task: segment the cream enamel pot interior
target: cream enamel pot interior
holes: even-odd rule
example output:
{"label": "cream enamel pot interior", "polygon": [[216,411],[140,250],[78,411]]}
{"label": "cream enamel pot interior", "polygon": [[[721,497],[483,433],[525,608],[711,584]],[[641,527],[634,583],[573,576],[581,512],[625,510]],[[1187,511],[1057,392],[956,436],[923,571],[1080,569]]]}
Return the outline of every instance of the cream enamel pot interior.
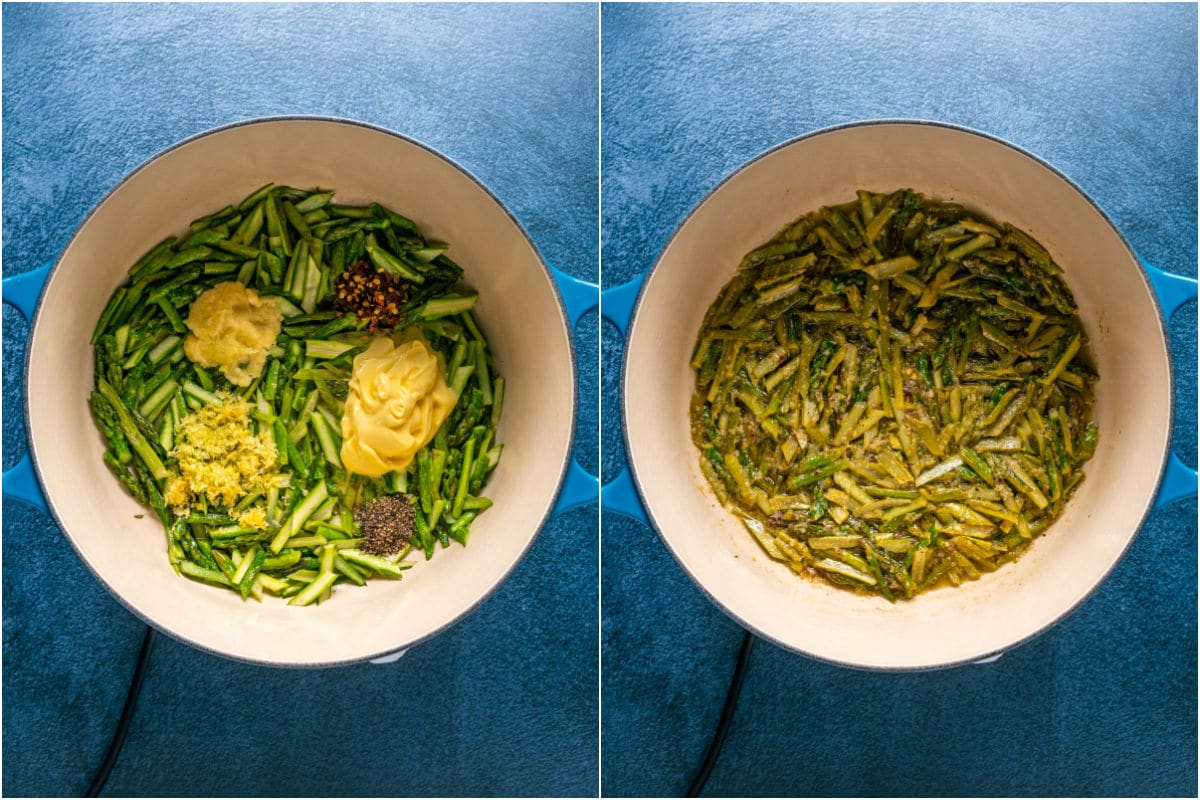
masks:
{"label": "cream enamel pot interior", "polygon": [[[103,199],[80,226],[50,272],[31,326],[27,372],[28,442],[47,505],[87,566],[124,605],[158,628],[201,649],[245,661],[280,666],[320,666],[360,661],[399,651],[442,630],[479,604],[515,568],[553,508],[570,459],[576,403],[571,330],[549,271],[524,231],[494,196],[465,171],[423,145],[384,130],[352,122],[317,118],[276,118],[237,124],[198,135],[149,160]],[[379,201],[413,218],[430,238],[450,243],[449,255],[465,268],[465,281],[481,293],[476,311],[508,387],[498,437],[506,448],[485,492],[496,504],[473,524],[469,546],[439,550],[431,562],[419,557],[402,582],[376,580],[363,587],[338,587],[332,602],[301,609],[268,597],[261,604],[175,576],[166,559],[161,524],[125,492],[101,461],[102,441],[86,408],[94,371],[89,336],[108,297],[140,254],[166,236],[184,231],[191,220],[237,201],[265,182],[334,188],[341,203]],[[20,483],[20,476],[5,476],[5,493]]]}
{"label": "cream enamel pot interior", "polygon": [[[1146,275],[1127,243],[1105,216],[1078,188],[1043,162],[1006,143],[972,131],[924,122],[882,122],[851,125],[817,132],[774,149],[741,168],[707,196],[681,224],[645,280],[628,331],[623,378],[623,409],[629,464],[645,510],[675,558],[717,605],[752,631],[789,649],[842,665],[885,670],[927,669],[986,659],[1035,635],[1078,606],[1117,564],[1153,504],[1168,457],[1172,415],[1172,376],[1163,321]],[[1087,478],[1054,526],[1017,562],[956,589],[938,590],[894,606],[881,598],[860,596],[794,576],[787,567],[769,560],[736,517],[721,506],[703,478],[689,433],[689,400],[695,380],[688,363],[705,312],[745,254],[800,215],[821,206],[853,200],[857,188],[888,191],[903,187],[963,204],[1025,229],[1053,252],[1075,296],[1099,371],[1095,417],[1100,429],[1098,450],[1086,468]],[[1181,473],[1179,494],[1195,493],[1195,472]],[[1195,296],[1195,282],[1181,278],[1183,291]]]}

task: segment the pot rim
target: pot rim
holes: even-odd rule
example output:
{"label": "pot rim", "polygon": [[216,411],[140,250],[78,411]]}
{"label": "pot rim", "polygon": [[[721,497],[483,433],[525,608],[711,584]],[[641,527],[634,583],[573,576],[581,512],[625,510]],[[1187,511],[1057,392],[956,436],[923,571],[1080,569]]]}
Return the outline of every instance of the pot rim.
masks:
{"label": "pot rim", "polygon": [[919,118],[880,118],[841,123],[817,129],[777,143],[734,168],[705,193],[676,225],[653,265],[644,275],[630,316],[622,352],[621,385],[622,440],[633,485],[649,522],[678,565],[693,583],[712,603],[741,627],[781,648],[831,665],[863,671],[898,673],[925,672],[972,664],[997,658],[1039,636],[1073,613],[1093,595],[1122,561],[1154,508],[1154,502],[1161,488],[1168,460],[1172,451],[1169,436],[1161,456],[1153,491],[1147,498],[1138,522],[1110,566],[1077,601],[1052,620],[1026,635],[1003,646],[968,658],[911,667],[893,667],[843,661],[823,656],[769,635],[722,603],[685,565],[646,500],[631,446],[626,423],[629,414],[627,385],[631,344],[647,286],[682,229],[702,207],[736,176],[776,152],[816,137],[859,128],[894,125],[926,126],[978,137],[1006,147],[1041,166],[1066,184],[1091,205],[1118,238],[1128,254],[1154,303],[1159,332],[1165,353],[1169,390],[1167,409],[1167,431],[1173,431],[1175,410],[1175,374],[1163,311],[1144,266],[1123,233],[1094,199],[1069,177],[1039,156],[999,136],[957,124]]}
{"label": "pot rim", "polygon": [[[290,662],[251,658],[205,645],[172,631],[126,600],[88,561],[63,523],[43,480],[31,424],[32,415],[28,389],[37,331],[46,291],[42,288],[29,323],[27,351],[22,376],[24,383],[24,427],[31,466],[49,514],[89,572],[123,607],[144,623],[165,634],[198,650],[235,661],[261,666],[301,669],[315,669],[364,663],[405,650],[430,639],[459,622],[475,610],[503,584],[522,561],[548,521],[554,516],[555,504],[563,489],[567,471],[573,457],[573,445],[567,449],[561,465],[556,489],[533,532],[507,571],[453,619],[415,639],[372,654],[330,661]],[[418,148],[448,164],[482,190],[500,208],[534,253],[537,263],[550,285],[567,341],[570,372],[576,374],[576,358],[574,337],[565,306],[547,262],[526,230],[499,197],[471,172],[454,160],[417,139],[381,126],[345,117],[326,115],[287,114],[254,117],[208,128],[178,141],[152,155],[128,173],[90,208],[55,257],[42,286],[47,286],[61,266],[63,257],[90,220],[107,201],[137,175],[154,163],[183,147],[208,136],[248,126],[284,122],[316,122],[353,126],[385,134]],[[579,406],[578,390],[573,380],[571,390],[571,407],[568,441],[574,443]]]}

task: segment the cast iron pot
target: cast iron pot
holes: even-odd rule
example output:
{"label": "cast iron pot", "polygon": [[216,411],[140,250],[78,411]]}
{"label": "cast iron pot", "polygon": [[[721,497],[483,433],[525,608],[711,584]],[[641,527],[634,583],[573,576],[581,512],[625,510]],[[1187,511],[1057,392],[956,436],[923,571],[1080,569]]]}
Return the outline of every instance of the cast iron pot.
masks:
{"label": "cast iron pot", "polygon": [[[181,142],[146,162],[111,191],[87,216],[53,265],[5,281],[5,299],[31,316],[26,378],[29,457],[4,476],[4,492],[48,509],[92,573],[130,610],[165,633],[207,651],[249,662],[298,668],[385,659],[449,626],[483,601],[512,571],[552,512],[595,498],[595,483],[570,461],[576,405],[571,325],[595,297],[595,287],[550,270],[516,220],[476,178],[427,146],[392,132],[355,122],[325,118],[291,117],[256,120],[215,129]],[[339,587],[332,602],[300,609],[269,597],[259,603],[176,576],[167,562],[163,529],[155,516],[131,498],[102,462],[103,444],[86,405],[93,380],[92,330],[107,299],[139,256],[169,234],[180,234],[191,220],[233,203],[266,182],[333,188],[339,203],[380,202],[411,217],[430,238],[450,243],[449,255],[464,267],[466,281],[481,293],[476,312],[507,385],[498,439],[506,448],[485,492],[496,504],[473,524],[469,546],[440,550],[429,563],[420,558],[401,582],[376,580],[363,587]],[[554,278],[560,282],[567,308],[556,292]],[[568,472],[574,481],[558,496]]]}
{"label": "cast iron pot", "polygon": [[[942,124],[914,121],[880,121],[828,128],[783,144],[744,165],[706,196],[681,224],[642,285],[628,329],[623,378],[623,410],[629,466],[645,512],[678,562],[713,602],[745,627],[782,646],[836,664],[882,670],[928,669],[989,659],[1045,630],[1082,603],[1116,566],[1154,504],[1196,492],[1196,475],[1169,452],[1174,390],[1164,317],[1196,292],[1196,282],[1145,267],[1106,215],[1071,181],[1035,156],[986,134]],[[689,431],[689,400],[695,381],[688,363],[704,314],[746,253],[806,211],[854,199],[857,188],[888,192],[903,187],[959,203],[1025,229],[1053,252],[1077,301],[1101,378],[1095,389],[1099,446],[1063,516],[1018,560],[959,588],[939,590],[896,604],[797,577],[785,566],[769,560],[736,517],[721,506],[702,475]],[[620,319],[622,305],[630,303],[635,284],[604,294],[604,314]],[[620,479],[605,489],[605,507],[637,511]]]}

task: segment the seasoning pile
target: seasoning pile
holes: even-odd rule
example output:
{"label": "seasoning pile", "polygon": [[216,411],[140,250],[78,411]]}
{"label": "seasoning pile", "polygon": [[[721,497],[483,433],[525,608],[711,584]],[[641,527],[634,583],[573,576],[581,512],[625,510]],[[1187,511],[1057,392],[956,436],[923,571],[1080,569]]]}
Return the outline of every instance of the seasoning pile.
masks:
{"label": "seasoning pile", "polygon": [[395,327],[400,322],[400,310],[407,298],[407,287],[395,276],[383,271],[377,270],[365,260],[360,260],[348,266],[334,282],[335,295],[338,308],[353,314],[360,320],[364,321],[371,332]]}
{"label": "seasoning pile", "polygon": [[[186,515],[198,500],[207,505],[222,505],[232,508],[247,495],[265,493],[280,480],[277,470],[278,455],[270,434],[265,431],[253,434],[251,423],[252,405],[222,392],[218,397],[220,402],[205,406],[183,417],[176,433],[176,445],[171,454],[177,462],[178,472],[168,480],[164,499],[177,515]],[[259,507],[236,514],[239,524],[261,529],[267,527],[265,515]]]}
{"label": "seasoning pile", "polygon": [[407,544],[414,534],[415,516],[415,509],[407,499],[397,495],[388,495],[377,499],[354,509],[353,516],[362,533],[362,540],[359,545],[359,549],[364,552],[384,557],[396,555]]}

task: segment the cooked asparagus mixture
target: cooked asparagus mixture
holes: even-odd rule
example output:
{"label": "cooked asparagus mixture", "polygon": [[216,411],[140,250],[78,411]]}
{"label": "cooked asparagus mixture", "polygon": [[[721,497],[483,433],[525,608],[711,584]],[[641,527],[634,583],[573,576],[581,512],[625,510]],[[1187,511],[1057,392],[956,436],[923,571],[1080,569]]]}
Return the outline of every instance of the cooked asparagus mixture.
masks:
{"label": "cooked asparagus mixture", "polygon": [[738,513],[769,557],[800,574],[895,601],[943,584],[958,585],[1017,557],[1061,514],[1097,444],[1097,426],[1091,421],[1096,374],[1089,361],[1085,333],[1060,268],[1044,247],[1023,231],[958,206],[903,189],[889,194],[858,191],[858,200],[806,214],[747,255],[704,318],[691,363],[697,377],[690,418],[702,470],[720,501]]}
{"label": "cooked asparagus mixture", "polygon": [[[506,385],[495,369],[488,342],[472,312],[478,294],[456,288],[463,271],[410,220],[381,205],[353,206],[334,204],[332,190],[304,190],[268,184],[238,203],[195,221],[184,235],[168,237],[137,261],[105,307],[93,335],[96,380],[89,406],[106,441],[105,462],[134,497],[152,509],[165,526],[168,562],[181,575],[260,599],[266,591],[301,606],[327,599],[338,584],[401,578],[414,551],[431,558],[438,546],[466,545],[473,520],[493,503],[480,493],[502,452],[496,436]],[[363,519],[397,535],[364,538]],[[349,396],[362,408],[352,419],[345,413]],[[401,353],[404,358],[375,359],[373,353]]]}

